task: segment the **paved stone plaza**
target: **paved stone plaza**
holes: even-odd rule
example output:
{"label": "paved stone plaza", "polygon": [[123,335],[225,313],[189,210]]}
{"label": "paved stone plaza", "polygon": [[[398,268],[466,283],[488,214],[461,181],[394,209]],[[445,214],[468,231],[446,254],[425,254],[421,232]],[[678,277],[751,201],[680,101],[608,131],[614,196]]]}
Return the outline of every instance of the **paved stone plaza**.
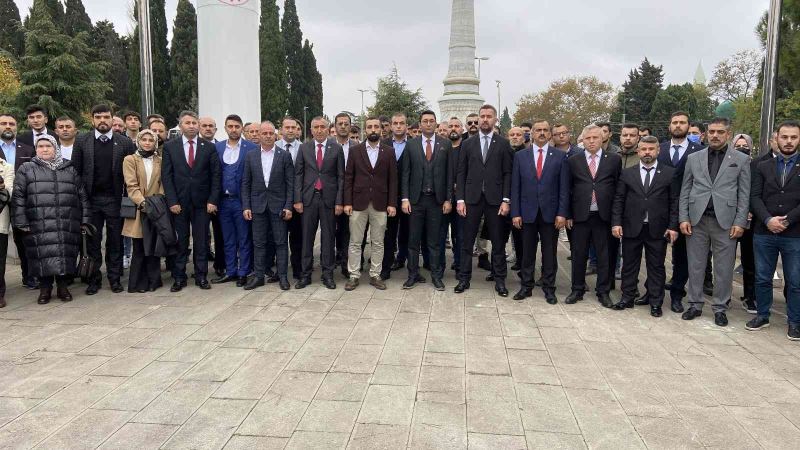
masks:
{"label": "paved stone plaza", "polygon": [[[652,319],[646,306],[622,312],[603,309],[591,295],[577,305],[564,305],[569,267],[561,254],[558,305],[546,305],[540,291],[525,303],[495,296],[490,284],[476,280],[466,295],[454,295],[452,272],[448,271],[447,292],[436,293],[427,285],[403,292],[400,288],[405,271],[396,272],[385,292],[364,284],[348,294],[339,275],[337,291],[315,286],[281,293],[274,284],[250,293],[229,285],[202,292],[193,286],[174,296],[166,286],[155,295],[113,295],[106,289],[89,298],[77,286],[73,303],[35,304],[36,292],[21,289],[18,270],[9,270],[9,306],[0,311],[0,448],[224,448],[228,449],[309,448],[509,448],[800,448],[800,344],[786,340],[782,298],[779,294],[772,328],[756,333],[743,330],[747,315],[735,300],[727,329],[716,327],[709,309],[692,323],[665,309],[664,318]],[[517,279],[508,282],[513,295]]]}

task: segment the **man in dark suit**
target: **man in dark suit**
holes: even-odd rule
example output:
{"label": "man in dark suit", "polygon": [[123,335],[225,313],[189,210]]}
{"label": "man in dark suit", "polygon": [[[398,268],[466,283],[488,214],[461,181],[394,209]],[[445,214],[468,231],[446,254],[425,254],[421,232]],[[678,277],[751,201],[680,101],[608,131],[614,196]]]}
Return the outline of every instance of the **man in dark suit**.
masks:
{"label": "man in dark suit", "polygon": [[369,240],[372,252],[369,273],[371,286],[384,291],[386,286],[380,275],[382,269],[384,236],[386,227],[387,218],[396,215],[397,197],[397,171],[393,148],[380,142],[381,123],[378,118],[372,117],[365,120],[365,129],[367,138],[364,143],[358,144],[351,148],[345,175],[343,199],[345,213],[350,219],[350,237],[348,267],[349,277],[345,287],[347,291],[354,290],[359,284],[363,236],[368,225],[369,228]]}
{"label": "man in dark suit", "polygon": [[[669,127],[671,140],[661,143],[657,162],[664,167],[671,167],[675,169],[675,176],[679,185],[682,184],[687,157],[692,154],[703,149],[701,145],[692,142],[687,139],[689,124],[689,118],[688,113],[679,111],[672,114]],[[666,289],[670,289],[671,305],[671,311],[678,313],[685,311],[681,300],[686,296],[686,286],[689,276],[685,235],[679,233],[677,240],[672,245],[672,278]]]}
{"label": "man in dark suit", "polygon": [[321,261],[323,285],[329,289],[335,289],[336,285],[333,276],[335,251],[334,247],[335,219],[343,210],[344,156],[341,146],[333,139],[329,139],[329,123],[325,118],[317,116],[311,122],[311,129],[314,139],[301,145],[295,166],[295,183],[294,208],[303,215],[303,270],[301,278],[296,285],[297,290],[310,285],[313,265],[313,251],[317,230],[321,227]]}
{"label": "man in dark suit", "polygon": [[58,142],[58,137],[54,130],[48,130],[47,125],[49,119],[47,111],[44,107],[35,104],[33,105],[29,105],[26,109],[27,124],[30,129],[31,130],[20,132],[17,138],[18,141],[31,147],[35,147],[34,142],[35,138],[45,134],[48,134],[54,137]]}
{"label": "man in dark suit", "polygon": [[403,212],[410,215],[410,226],[408,250],[408,279],[403,285],[403,289],[412,289],[414,285],[426,281],[419,273],[419,263],[420,243],[424,234],[429,255],[432,283],[437,291],[443,291],[445,287],[442,281],[444,262],[440,260],[439,237],[443,215],[449,213],[452,208],[451,198],[453,181],[448,171],[448,162],[451,143],[436,134],[437,120],[434,111],[426,110],[421,113],[420,120],[421,136],[410,140],[407,144],[401,170],[401,195]]}
{"label": "man in dark suit", "polygon": [[512,164],[510,144],[508,140],[494,132],[497,116],[496,108],[490,105],[483,105],[479,111],[479,123],[480,131],[462,144],[456,187],[457,208],[460,215],[466,218],[464,228],[464,239],[462,245],[461,267],[458,285],[453,289],[457,294],[469,289],[472,270],[472,252],[479,230],[481,218],[487,223],[492,245],[492,265],[496,292],[503,297],[509,295],[505,283],[507,270],[503,232],[503,220],[510,210],[510,188]]}
{"label": "man in dark suit", "polygon": [[[449,213],[444,215],[442,221],[439,238],[439,247],[440,261],[442,272],[447,267],[446,262],[446,243],[449,231],[453,256],[452,270],[458,271],[460,267],[461,245],[463,237],[463,219],[458,213],[454,207]],[[448,164],[448,180],[451,193],[450,198],[451,206],[456,204],[455,193],[455,184],[457,177],[457,171],[458,163],[462,141],[463,125],[460,119],[453,117],[448,121],[449,133],[448,137],[450,141],[451,149],[449,153]]]}
{"label": "man in dark suit", "polygon": [[[403,268],[406,264],[408,248],[409,224],[409,215],[398,211],[395,217],[388,218],[386,231],[384,239],[384,254],[381,277],[384,281],[391,277],[391,272]],[[395,113],[391,118],[391,138],[384,140],[383,144],[393,147],[395,154],[397,174],[401,173],[402,160],[405,154],[405,148],[409,141],[407,118],[404,113]],[[399,178],[397,192],[400,193]],[[402,199],[398,197],[398,205]]]}
{"label": "man in dark suit", "polygon": [[[294,210],[287,224],[288,234],[288,242],[290,254],[290,264],[293,278],[298,281],[302,278],[302,252],[303,238],[302,215],[300,211]],[[292,159],[292,163],[296,167],[298,163],[298,156],[300,152],[302,133],[301,127],[299,121],[290,116],[285,116],[281,122],[281,131],[282,139],[276,142],[277,146],[289,153]],[[271,268],[272,262],[267,263]],[[258,124],[254,126],[258,129]],[[268,241],[268,246],[271,245]]]}
{"label": "man in dark suit", "polygon": [[514,157],[511,190],[511,214],[513,226],[521,231],[522,235],[521,288],[514,298],[519,301],[531,296],[534,283],[534,271],[538,242],[542,243],[542,286],[547,303],[556,305],[555,282],[557,267],[557,253],[558,231],[565,226],[569,208],[569,177],[566,153],[548,145],[551,137],[549,122],[543,120],[535,120],[532,125],[532,146],[517,152]]}
{"label": "man in dark suit", "polygon": [[270,269],[267,241],[271,240],[277,256],[277,276],[281,290],[288,290],[290,286],[288,279],[287,221],[292,217],[292,202],[294,195],[294,168],[289,153],[275,145],[276,134],[274,125],[267,121],[260,125],[260,151],[252,151],[247,154],[245,162],[241,188],[242,207],[244,219],[253,223],[254,274],[244,287],[245,290],[251,290],[264,285],[266,272]]}
{"label": "man in dark suit", "polygon": [[678,234],[678,203],[680,187],[674,175],[675,169],[658,163],[657,158],[659,150],[658,139],[653,136],[645,136],[639,142],[637,151],[640,162],[636,165],[622,170],[617,184],[612,213],[612,232],[615,238],[622,239],[622,251],[624,263],[622,267],[622,299],[612,307],[617,310],[633,307],[638,293],[638,276],[640,269],[642,249],[645,250],[646,266],[647,270],[646,295],[651,309],[650,314],[654,317],[661,317],[664,294],[665,270],[664,265],[667,243],[674,242]]}
{"label": "man in dark suit", "polygon": [[72,162],[81,178],[90,201],[91,211],[91,224],[98,230],[89,240],[88,251],[90,256],[98,262],[95,272],[89,279],[85,294],[94,296],[102,285],[102,276],[99,262],[103,260],[101,248],[104,225],[106,230],[105,249],[105,263],[111,290],[115,293],[123,292],[121,281],[123,273],[122,230],[123,220],[120,216],[120,200],[126,193],[122,169],[123,158],[135,152],[135,146],[129,138],[111,130],[112,114],[109,105],[97,105],[92,110],[92,118],[93,130],[80,136],[76,141],[73,149]]}
{"label": "man in dark suit", "polygon": [[[22,164],[31,160],[35,155],[35,151],[34,147],[20,142],[17,136],[17,123],[14,117],[7,113],[0,113],[0,157],[14,167],[15,173]],[[14,228],[12,231],[13,240],[16,245],[22,273],[23,285],[30,289],[38,289],[38,281],[33,277],[28,277],[28,259],[25,251],[24,238],[24,233]],[[10,182],[6,181],[8,187],[12,187]],[[9,203],[8,208],[11,208],[13,204]],[[11,213],[13,218],[13,210]]]}
{"label": "man in dark suit", "polygon": [[[347,267],[348,263],[350,232],[349,216],[346,214],[342,214],[336,217],[336,241],[335,245],[336,249],[336,264],[340,266],[342,275],[349,279],[349,275]],[[341,112],[335,116],[334,122],[337,143],[342,147],[344,158],[344,163],[346,168],[349,158],[350,149],[358,145],[358,141],[352,140],[349,137],[351,125],[351,119],[349,114],[345,112]]]}
{"label": "man in dark suit", "polygon": [[195,268],[195,284],[202,289],[210,289],[211,286],[207,279],[208,263],[208,236],[210,215],[217,213],[221,188],[220,160],[213,144],[198,137],[198,115],[191,111],[182,111],[179,118],[180,137],[167,142],[164,146],[164,153],[162,161],[162,182],[170,210],[174,215],[174,221],[179,243],[179,253],[175,261],[172,272],[174,282],[171,288],[171,292],[177,292],[187,285],[186,265],[188,259],[190,233],[193,240],[192,245],[193,260]]}
{"label": "man in dark suit", "polygon": [[610,277],[613,273],[613,269],[609,267],[608,244],[613,200],[617,182],[621,168],[621,160],[618,154],[602,151],[602,128],[596,125],[589,125],[583,129],[585,151],[568,158],[570,177],[571,214],[567,222],[567,227],[572,229],[572,243],[571,247],[572,265],[572,290],[565,302],[571,305],[584,298],[586,268],[590,243],[596,249],[598,261],[602,262],[597,269],[596,291],[598,300],[603,306],[610,308],[613,304],[609,294],[610,286]]}

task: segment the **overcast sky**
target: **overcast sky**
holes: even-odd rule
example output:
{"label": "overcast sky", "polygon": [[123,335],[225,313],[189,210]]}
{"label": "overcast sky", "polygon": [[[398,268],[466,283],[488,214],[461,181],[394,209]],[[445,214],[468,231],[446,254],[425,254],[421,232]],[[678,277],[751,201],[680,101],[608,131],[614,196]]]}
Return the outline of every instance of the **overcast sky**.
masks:
{"label": "overcast sky", "polygon": [[[500,105],[514,111],[514,105],[522,95],[542,90],[553,80],[574,75],[593,75],[618,87],[624,82],[630,69],[637,66],[646,55],[653,63],[663,65],[667,84],[691,81],[700,60],[709,80],[718,61],[738,50],[761,47],[753,28],[768,6],[769,0],[669,0],[616,0],[610,3],[591,0],[475,0],[477,55],[490,57],[481,66],[481,93],[487,101],[497,104],[496,80],[501,80]],[[340,0],[336,1],[296,0],[303,36],[312,42],[323,79],[325,113],[332,116],[343,109],[358,113],[361,108],[360,88],[375,88],[377,77],[384,76],[395,63],[402,79],[412,88],[421,88],[428,104],[438,111],[437,99],[442,93],[442,81],[447,71],[451,2],[447,0]],[[132,28],[129,18],[132,0],[82,0],[92,21],[107,19],[113,22],[118,32],[127,34]],[[172,28],[177,0],[166,0],[168,25]],[[16,0],[24,18],[33,0]],[[370,94],[364,96],[367,107],[374,101]]]}

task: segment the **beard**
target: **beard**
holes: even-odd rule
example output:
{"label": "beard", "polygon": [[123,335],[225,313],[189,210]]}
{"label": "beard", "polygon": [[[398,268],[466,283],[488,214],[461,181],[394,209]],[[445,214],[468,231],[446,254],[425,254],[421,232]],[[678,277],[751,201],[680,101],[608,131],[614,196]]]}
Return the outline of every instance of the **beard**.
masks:
{"label": "beard", "polygon": [[455,132],[451,132],[448,137],[452,141],[458,141],[461,137],[461,135],[459,133]]}
{"label": "beard", "polygon": [[380,135],[377,133],[373,132],[373,133],[368,134],[367,139],[371,142],[376,142],[380,139]]}
{"label": "beard", "polygon": [[15,134],[11,131],[4,131],[0,136],[1,139],[8,141],[12,140],[15,136]]}
{"label": "beard", "polygon": [[688,131],[680,131],[676,130],[676,131],[671,132],[672,137],[676,139],[682,139],[687,137]]}

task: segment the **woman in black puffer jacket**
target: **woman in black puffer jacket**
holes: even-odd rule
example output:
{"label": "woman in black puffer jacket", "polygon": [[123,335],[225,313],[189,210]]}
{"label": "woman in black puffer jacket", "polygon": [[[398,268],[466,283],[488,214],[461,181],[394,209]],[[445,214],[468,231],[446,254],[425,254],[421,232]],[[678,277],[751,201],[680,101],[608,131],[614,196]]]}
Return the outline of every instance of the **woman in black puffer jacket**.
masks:
{"label": "woman in black puffer jacket", "polygon": [[20,166],[14,180],[12,199],[14,206],[13,226],[25,232],[25,239],[30,275],[39,277],[41,290],[38,300],[39,305],[50,301],[54,279],[57,283],[57,296],[63,301],[71,301],[72,297],[67,288],[67,282],[76,272],[76,263],[81,243],[81,226],[89,223],[89,205],[86,193],[74,168],[69,161],[63,159],[57,141],[51,136],[45,135],[36,139],[36,157]]}

